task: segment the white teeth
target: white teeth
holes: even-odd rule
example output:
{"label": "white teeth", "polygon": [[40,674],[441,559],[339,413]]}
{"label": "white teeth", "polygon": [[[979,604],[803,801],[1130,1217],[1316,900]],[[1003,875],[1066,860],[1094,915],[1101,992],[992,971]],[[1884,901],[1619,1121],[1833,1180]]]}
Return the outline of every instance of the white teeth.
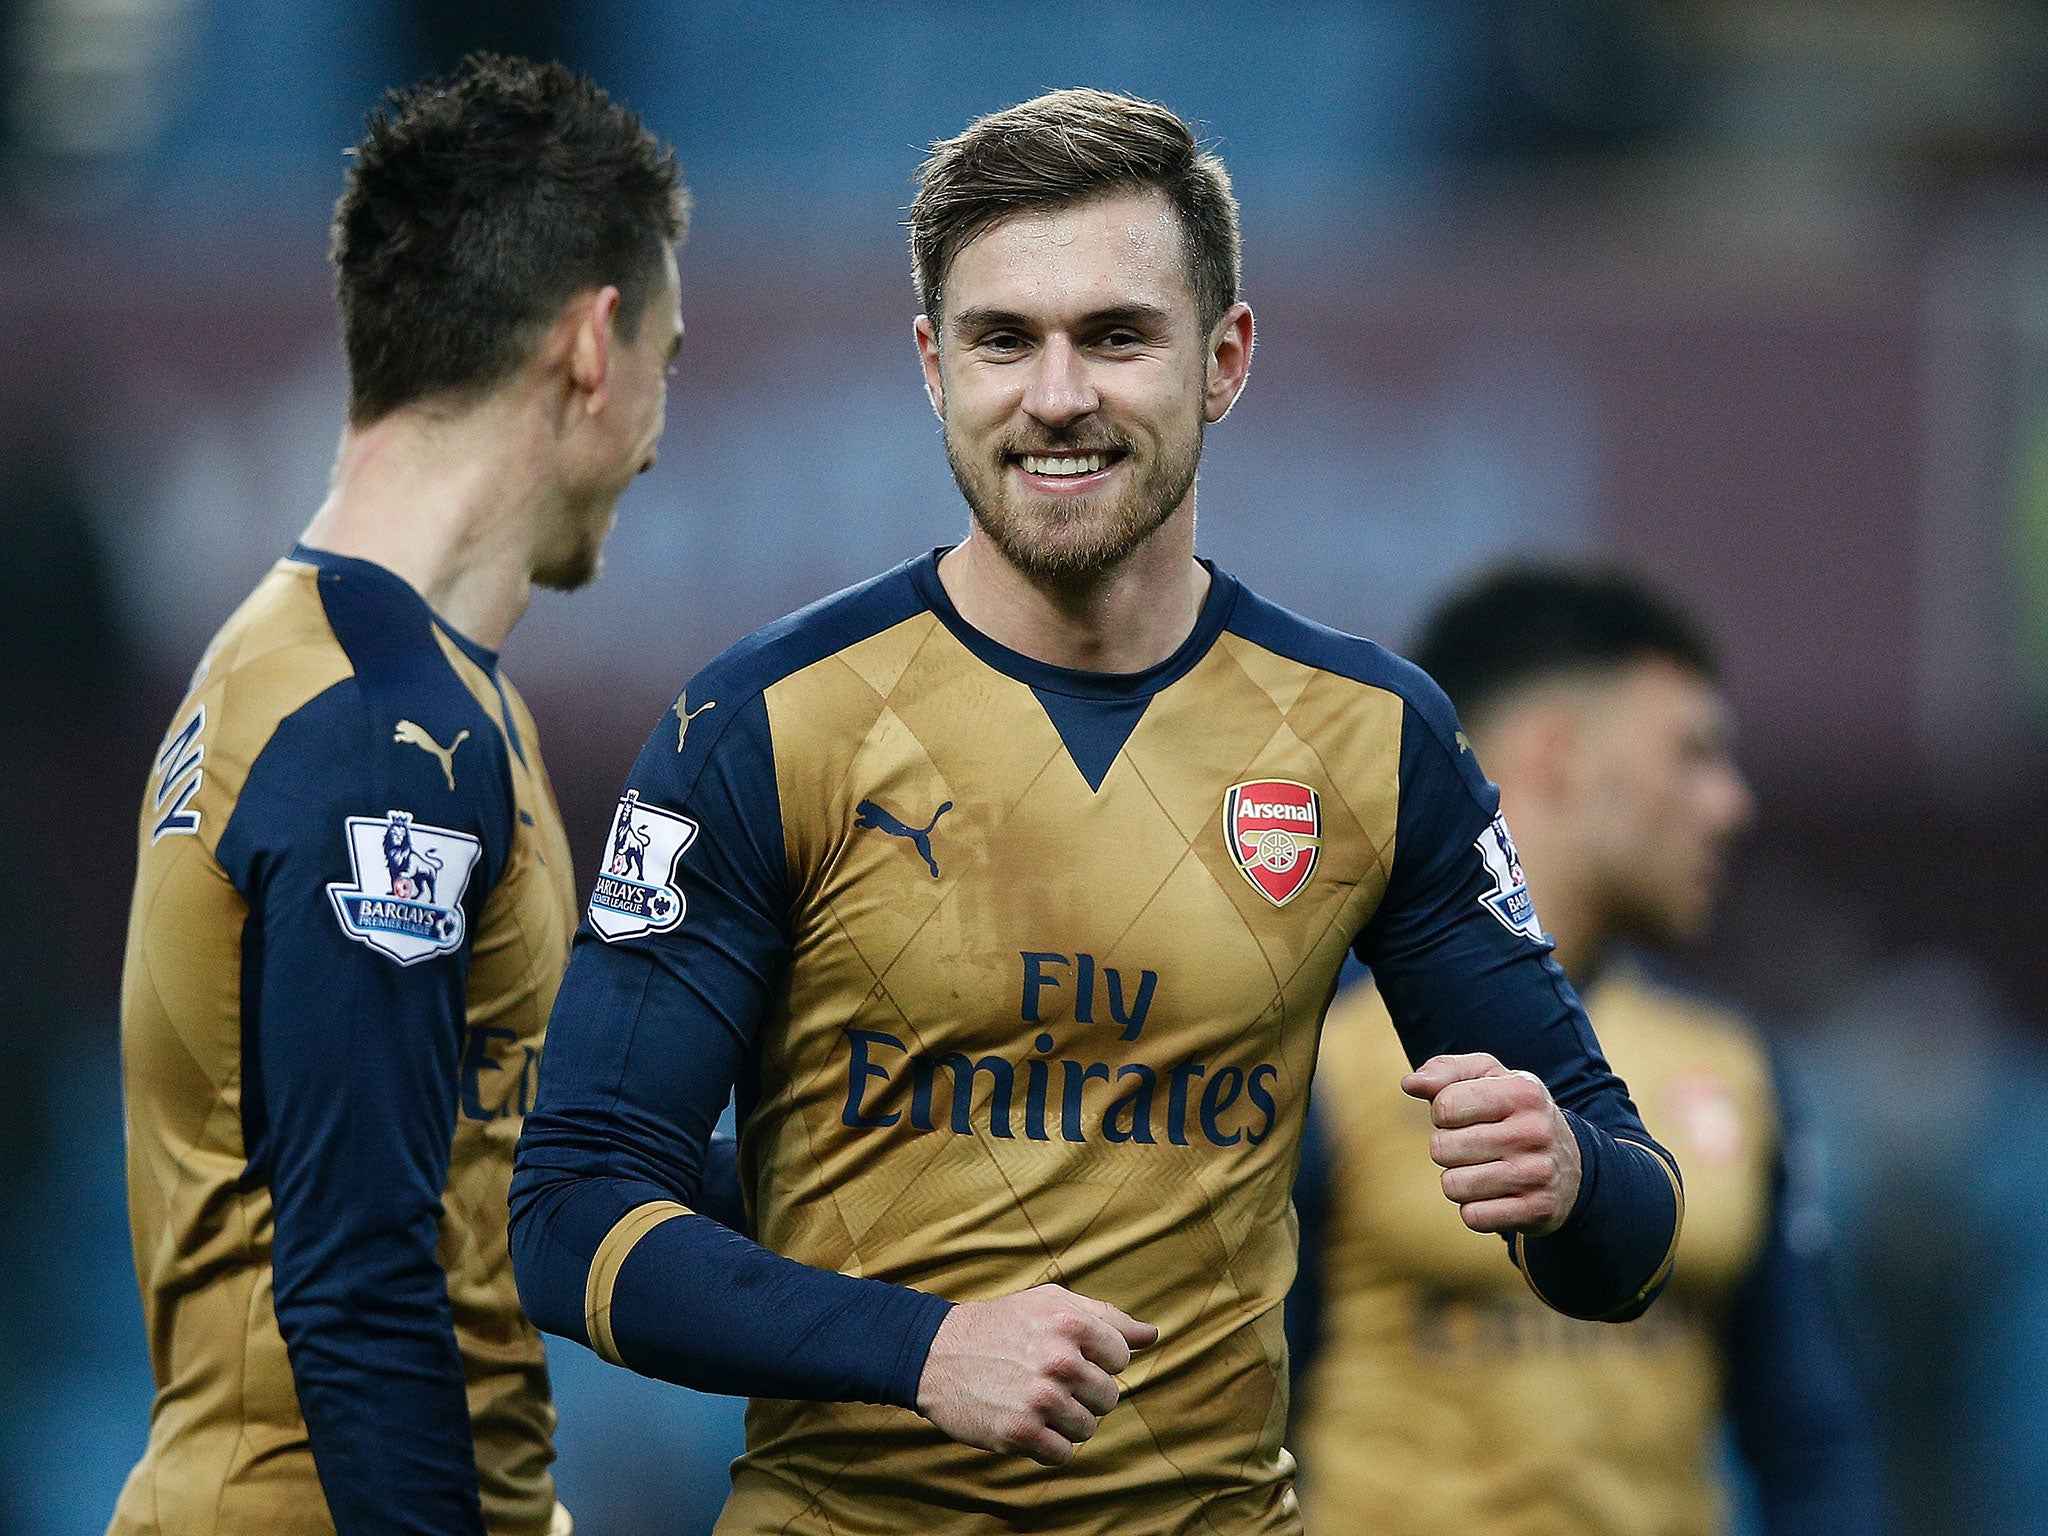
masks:
{"label": "white teeth", "polygon": [[1028,455],[1021,456],[1021,464],[1027,473],[1044,476],[1075,476],[1098,472],[1107,466],[1109,455],[1099,453],[1077,457],[1067,456],[1059,457]]}

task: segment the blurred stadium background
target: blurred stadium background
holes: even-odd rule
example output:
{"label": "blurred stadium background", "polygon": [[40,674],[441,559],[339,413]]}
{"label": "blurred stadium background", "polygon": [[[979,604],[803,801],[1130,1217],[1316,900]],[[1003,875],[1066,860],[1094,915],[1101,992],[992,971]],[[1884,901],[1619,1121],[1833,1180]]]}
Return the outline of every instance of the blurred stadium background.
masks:
{"label": "blurred stadium background", "polygon": [[[603,583],[578,600],[545,596],[509,646],[586,863],[631,753],[691,669],[758,622],[959,533],[964,522],[914,370],[902,217],[919,148],[982,112],[1065,83],[1138,90],[1204,123],[1237,177],[1260,342],[1253,389],[1210,439],[1201,499],[1205,551],[1291,607],[1394,644],[1443,585],[1508,552],[1605,551],[1639,564],[1700,606],[1720,631],[1764,811],[1717,939],[1691,968],[1757,1010],[1782,1040],[1812,1113],[1844,1259],[1839,1279],[1877,1394],[1906,1532],[2048,1532],[2048,966],[2042,872],[2048,853],[2048,11],[2038,0],[1358,0],[1354,3],[705,3],[446,0],[0,0],[0,1053],[0,1531],[96,1534],[144,1434],[149,1387],[123,1209],[115,1008],[136,799],[155,740],[205,638],[319,503],[344,401],[323,245],[347,145],[381,90],[487,44],[586,68],[676,145],[698,204],[682,274],[688,334],[660,467],[628,494]],[[626,1377],[567,1347],[556,1352],[564,1491],[590,1536],[705,1530],[738,1439],[736,1407]]]}

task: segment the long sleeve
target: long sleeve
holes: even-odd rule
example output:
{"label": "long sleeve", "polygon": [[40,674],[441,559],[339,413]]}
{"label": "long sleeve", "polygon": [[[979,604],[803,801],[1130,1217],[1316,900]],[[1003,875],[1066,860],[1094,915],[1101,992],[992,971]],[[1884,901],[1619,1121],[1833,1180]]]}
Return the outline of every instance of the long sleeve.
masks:
{"label": "long sleeve", "polygon": [[254,766],[221,845],[222,861],[248,905],[242,961],[243,1113],[250,1177],[268,1185],[272,1201],[275,1308],[323,1490],[341,1535],[483,1532],[464,1373],[437,1243],[459,1095],[470,937],[502,860],[508,802],[480,741],[463,759],[464,795],[424,751],[394,751],[392,721],[353,681],[334,688],[282,723]]}
{"label": "long sleeve", "polygon": [[1789,1108],[1781,1108],[1783,1150],[1775,1179],[1771,1220],[1762,1252],[1736,1295],[1726,1323],[1729,1413],[1738,1445],[1754,1479],[1762,1528],[1770,1536],[1882,1536],[1887,1528],[1881,1467],[1872,1418],[1827,1286],[1827,1222],[1808,1180],[1799,1178],[1801,1137]]}
{"label": "long sleeve", "polygon": [[872,1401],[913,1408],[926,1354],[949,1303],[915,1290],[814,1268],[775,1255],[708,1213],[730,1214],[731,1175],[706,1162],[714,1127],[736,1083],[742,1081],[789,955],[786,916],[790,900],[767,711],[761,700],[691,686],[717,709],[685,732],[667,718],[642,752],[613,825],[599,882],[553,1014],[537,1103],[521,1136],[512,1194],[513,1254],[523,1300],[537,1325],[640,1372],[706,1391],[763,1397]]}
{"label": "long sleeve", "polygon": [[1637,1316],[1650,1304],[1668,1275],[1684,1200],[1675,1161],[1648,1135],[1620,1080],[1608,1069],[1575,992],[1549,954],[1493,786],[1485,780],[1442,693],[1419,675],[1404,714],[1400,805],[1393,864],[1383,902],[1353,948],[1372,969],[1412,1064],[1443,1053],[1489,1052],[1509,1068],[1541,1076],[1569,1120],[1581,1152],[1582,1180],[1574,1208],[1559,1231],[1537,1238],[1510,1235],[1510,1252],[1539,1296],[1558,1310],[1582,1318],[1619,1321]]}

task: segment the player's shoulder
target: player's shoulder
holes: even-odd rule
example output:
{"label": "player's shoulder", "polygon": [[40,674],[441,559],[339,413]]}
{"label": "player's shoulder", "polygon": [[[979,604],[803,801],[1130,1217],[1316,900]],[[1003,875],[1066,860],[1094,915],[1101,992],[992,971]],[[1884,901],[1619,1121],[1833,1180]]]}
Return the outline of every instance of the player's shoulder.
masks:
{"label": "player's shoulder", "polygon": [[1588,1006],[1595,1011],[1595,1028],[1609,1032],[1622,1025],[1653,1029],[1706,1042],[1715,1041],[1768,1062],[1770,1054],[1767,1039],[1753,1017],[1736,1001],[1679,970],[1657,955],[1631,947],[1612,958],[1588,991]]}
{"label": "player's shoulder", "polygon": [[500,725],[456,667],[467,664],[487,687],[496,659],[441,625],[422,597],[396,574],[365,561],[299,548],[277,566],[224,630],[205,663],[197,694],[215,699],[218,719],[210,725],[222,771],[244,775],[246,809],[254,814],[258,800],[305,806],[370,794],[399,794],[426,801],[443,817],[466,805],[493,825],[509,802]]}
{"label": "player's shoulder", "polygon": [[930,609],[912,573],[929,555],[909,560],[881,574],[819,600],[756,631],[728,649],[689,678],[673,710],[680,730],[707,751],[747,708],[778,683]]}
{"label": "player's shoulder", "polygon": [[1421,668],[1378,643],[1327,626],[1286,609],[1242,585],[1225,629],[1235,635],[1287,660],[1398,696],[1448,749],[1455,752],[1459,735],[1455,712],[1442,690]]}
{"label": "player's shoulder", "polygon": [[488,684],[496,669],[496,657],[440,620],[415,589],[393,572],[367,561],[301,547],[294,550],[290,563],[311,567],[321,612],[335,644],[347,661],[352,692],[363,702],[369,729],[386,725],[387,718],[427,709],[451,723],[491,722],[488,710],[456,668],[467,664]]}

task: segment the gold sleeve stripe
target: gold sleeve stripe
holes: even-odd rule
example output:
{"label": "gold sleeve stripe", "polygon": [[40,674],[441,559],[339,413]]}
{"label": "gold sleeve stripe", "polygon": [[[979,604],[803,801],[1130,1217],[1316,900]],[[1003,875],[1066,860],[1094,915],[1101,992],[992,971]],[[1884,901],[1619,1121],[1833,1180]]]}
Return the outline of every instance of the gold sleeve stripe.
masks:
{"label": "gold sleeve stripe", "polygon": [[1645,1144],[1629,1138],[1616,1137],[1616,1143],[1634,1147],[1646,1154],[1665,1174],[1670,1184],[1674,1203],[1674,1225],[1669,1247],[1663,1261],[1645,1286],[1618,1312],[1625,1313],[1637,1307],[1667,1279],[1674,1265],[1685,1216],[1685,1201],[1682,1183],[1672,1162]]}
{"label": "gold sleeve stripe", "polygon": [[[1612,1320],[1628,1316],[1667,1279],[1674,1265],[1685,1212],[1683,1186],[1672,1164],[1648,1146],[1631,1138],[1615,1137],[1617,1144],[1631,1146],[1644,1153],[1665,1173],[1671,1187],[1674,1201],[1674,1228],[1666,1254],[1655,1272],[1636,1294],[1601,1320]],[[1511,1240],[1511,1257],[1532,1292],[1548,1306],[1556,1307],[1535,1282],[1526,1262],[1523,1234],[1515,1233]]]}
{"label": "gold sleeve stripe", "polygon": [[587,1274],[585,1300],[586,1330],[592,1349],[603,1359],[615,1365],[624,1365],[616,1349],[611,1327],[611,1313],[613,1292],[620,1269],[634,1247],[655,1227],[674,1217],[692,1214],[687,1207],[672,1201],[652,1201],[635,1208],[619,1220],[600,1243]]}

